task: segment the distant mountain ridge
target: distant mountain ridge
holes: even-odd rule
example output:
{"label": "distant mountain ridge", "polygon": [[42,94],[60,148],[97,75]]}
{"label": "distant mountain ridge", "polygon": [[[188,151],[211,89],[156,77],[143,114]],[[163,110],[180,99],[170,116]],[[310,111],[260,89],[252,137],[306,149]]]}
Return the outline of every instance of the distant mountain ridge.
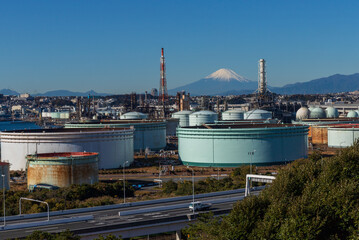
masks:
{"label": "distant mountain ridge", "polygon": [[[223,95],[221,96],[231,95],[250,94],[255,92],[258,86],[257,81],[251,81],[237,74],[233,71],[229,69],[221,69],[202,79],[186,85],[169,90],[169,93],[173,95],[182,90],[189,92],[192,95]],[[281,87],[274,87],[268,86],[269,90],[275,93],[282,94],[323,94],[328,93],[349,92],[359,90],[359,73],[348,75],[337,74],[327,77],[316,79],[306,82],[299,82],[292,84],[288,84]]]}
{"label": "distant mountain ridge", "polygon": [[[50,97],[59,96],[84,96],[84,97],[89,95],[94,96],[107,96],[112,94],[102,93],[98,93],[93,90],[92,90],[85,92],[75,92],[67,90],[52,90],[54,91],[50,91],[43,93],[35,94],[31,94],[29,95],[36,96],[46,96]],[[16,91],[8,89],[1,89],[0,92],[0,94],[7,95],[11,95],[15,96],[20,95],[20,93]]]}
{"label": "distant mountain ridge", "polygon": [[9,89],[1,89],[0,92],[0,94],[7,95],[19,95],[19,93],[13,90]]}
{"label": "distant mountain ridge", "polygon": [[85,92],[75,92],[67,90],[52,90],[54,91],[49,91],[44,93],[38,94],[34,94],[34,96],[46,96],[50,97],[59,96],[81,96],[85,97],[90,95],[93,96],[107,96],[111,94],[103,93],[98,93],[93,90],[92,90]]}
{"label": "distant mountain ridge", "polygon": [[306,82],[299,82],[297,83],[284,85],[283,87],[272,88],[271,90],[276,93],[283,94],[321,94],[328,93],[349,92],[359,90],[359,73],[353,73],[355,74],[347,75],[337,74],[327,77],[316,79]]}

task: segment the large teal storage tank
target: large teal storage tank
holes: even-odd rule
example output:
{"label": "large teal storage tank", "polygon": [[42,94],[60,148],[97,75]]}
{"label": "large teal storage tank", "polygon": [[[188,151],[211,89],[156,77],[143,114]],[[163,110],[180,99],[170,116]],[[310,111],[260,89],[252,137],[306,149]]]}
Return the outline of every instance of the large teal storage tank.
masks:
{"label": "large teal storage tank", "polygon": [[135,129],[134,136],[134,151],[144,150],[148,148],[155,151],[160,150],[166,147],[166,121],[161,121],[139,120],[119,120],[115,121],[88,122],[70,123],[65,124],[65,128],[127,128],[132,127]]}
{"label": "large teal storage tank", "polygon": [[228,110],[222,113],[222,120],[243,120],[244,118],[244,112],[241,110],[231,109],[233,110]]}
{"label": "large teal storage tank", "polygon": [[192,113],[189,117],[189,126],[199,126],[205,124],[209,124],[213,123],[218,120],[218,114],[214,112],[206,110],[202,111],[200,111]]}
{"label": "large teal storage tank", "polygon": [[[177,128],[179,158],[180,157],[184,165],[212,167],[210,166],[231,167],[235,167],[241,165],[246,165],[251,163],[255,165],[267,165],[280,164],[302,158],[306,158],[308,150],[307,148],[308,142],[307,138],[308,130],[308,126],[300,125],[268,124],[248,124],[246,125],[214,125],[191,127]],[[254,152],[254,155],[249,155],[249,152]]]}
{"label": "large teal storage tank", "polygon": [[189,117],[191,113],[192,115],[192,111],[188,111],[184,110],[185,111],[180,111],[172,114],[172,118],[180,119],[179,120],[179,125],[180,127],[184,127],[189,126]]}
{"label": "large teal storage tank", "polygon": [[244,119],[248,120],[253,119],[272,119],[272,113],[268,111],[259,109],[257,109],[249,111],[244,114]]}

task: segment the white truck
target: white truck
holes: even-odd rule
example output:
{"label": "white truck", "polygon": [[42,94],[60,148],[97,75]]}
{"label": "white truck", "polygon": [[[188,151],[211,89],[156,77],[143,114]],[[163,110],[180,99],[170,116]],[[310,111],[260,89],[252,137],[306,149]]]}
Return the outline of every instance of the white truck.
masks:
{"label": "white truck", "polygon": [[213,205],[210,203],[203,203],[199,201],[190,203],[189,208],[189,210],[193,212],[194,211],[198,211],[207,210]]}

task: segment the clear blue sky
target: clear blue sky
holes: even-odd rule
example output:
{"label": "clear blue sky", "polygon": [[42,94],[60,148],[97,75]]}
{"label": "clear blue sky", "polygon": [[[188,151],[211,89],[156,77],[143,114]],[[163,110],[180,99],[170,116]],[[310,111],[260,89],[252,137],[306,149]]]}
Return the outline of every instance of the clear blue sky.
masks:
{"label": "clear blue sky", "polygon": [[243,0],[227,1],[196,0],[160,1],[151,0],[135,1],[84,0],[58,1],[1,1],[0,16],[0,89],[8,88],[22,92],[38,93],[56,89],[64,89],[76,91],[86,91],[92,89],[98,92],[123,93],[134,91],[143,92],[159,85],[159,70],[160,48],[164,46],[167,65],[167,80],[169,89],[198,80],[221,68],[228,68],[252,80],[257,80],[257,61],[261,58],[267,59],[267,70],[269,85],[276,86],[328,76],[336,73],[349,74],[359,72],[359,1],[312,1]]}

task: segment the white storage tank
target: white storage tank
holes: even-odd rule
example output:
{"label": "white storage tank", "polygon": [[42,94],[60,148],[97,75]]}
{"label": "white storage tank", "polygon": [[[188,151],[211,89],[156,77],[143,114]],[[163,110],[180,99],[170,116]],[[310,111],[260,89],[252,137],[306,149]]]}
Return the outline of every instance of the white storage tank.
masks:
{"label": "white storage tank", "polygon": [[256,110],[252,110],[245,113],[244,119],[272,119],[272,113],[268,111],[259,109],[254,109]]}
{"label": "white storage tank", "polygon": [[144,149],[148,148],[155,151],[160,150],[166,147],[166,121],[162,120],[158,121],[142,120],[117,120],[111,121],[106,120],[102,121],[96,121],[72,123],[65,124],[65,128],[120,128],[127,128],[132,127],[135,129],[134,136],[134,150],[137,151],[146,150]]}
{"label": "white storage tank", "polygon": [[233,109],[232,110],[228,110],[222,113],[222,120],[243,120],[244,118],[244,111]]}
{"label": "white storage tank", "polygon": [[95,152],[99,153],[99,169],[107,169],[118,168],[128,161],[130,165],[133,161],[133,156],[134,152],[133,147],[134,129],[129,128],[115,129],[85,129],[45,129],[8,131],[0,132],[1,140],[1,159],[10,163],[11,170],[26,170],[26,156],[31,154],[40,153],[77,152]]}
{"label": "white storage tank", "polygon": [[[10,189],[10,180],[9,167],[9,163],[5,162],[0,162],[0,189],[3,190],[3,186],[5,186],[5,189],[8,190]],[[1,176],[4,175],[4,177]]]}
{"label": "white storage tank", "polygon": [[120,116],[120,119],[123,120],[138,120],[147,119],[148,117],[148,115],[140,112],[130,112],[126,113]]}
{"label": "white storage tank", "polygon": [[204,124],[208,124],[213,123],[218,120],[218,116],[217,113],[211,111],[205,110],[204,111],[200,111],[192,113],[189,117],[189,126],[200,126]]}
{"label": "white storage tank", "polygon": [[192,111],[188,111],[184,110],[185,111],[180,111],[172,114],[172,118],[179,119],[179,127],[184,127],[189,126],[189,117],[191,113],[192,115]]}

